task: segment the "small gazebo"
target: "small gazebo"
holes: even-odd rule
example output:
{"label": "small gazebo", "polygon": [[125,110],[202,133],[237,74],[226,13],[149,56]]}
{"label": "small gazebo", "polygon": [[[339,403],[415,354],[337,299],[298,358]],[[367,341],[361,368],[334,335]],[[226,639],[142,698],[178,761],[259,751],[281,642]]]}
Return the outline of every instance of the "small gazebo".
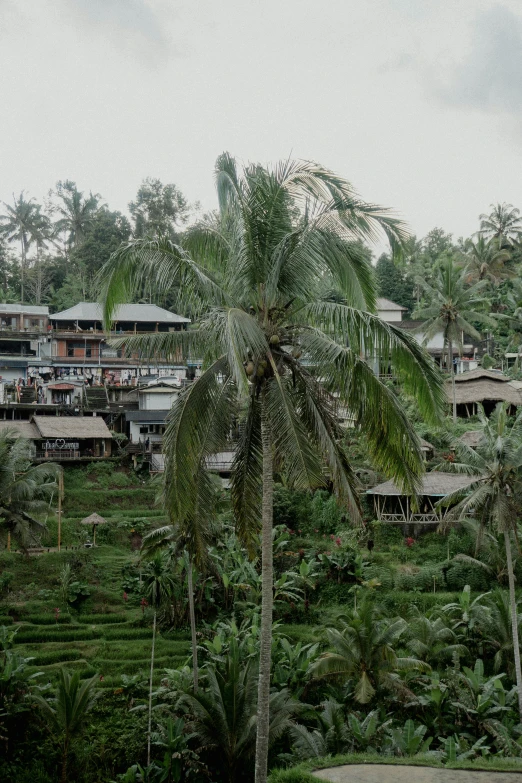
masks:
{"label": "small gazebo", "polygon": [[107,524],[107,520],[106,520],[97,513],[92,513],[91,515],[81,520],[80,524],[92,526],[93,532],[93,545],[97,544],[96,543],[96,529],[98,525],[103,524]]}
{"label": "small gazebo", "polygon": [[432,471],[426,473],[422,476],[415,506],[412,506],[411,500],[407,493],[400,489],[392,479],[367,490],[367,494],[373,496],[375,513],[378,520],[390,524],[403,525],[408,524],[439,525],[450,509],[438,503],[444,498],[471,485],[478,477],[461,474]]}

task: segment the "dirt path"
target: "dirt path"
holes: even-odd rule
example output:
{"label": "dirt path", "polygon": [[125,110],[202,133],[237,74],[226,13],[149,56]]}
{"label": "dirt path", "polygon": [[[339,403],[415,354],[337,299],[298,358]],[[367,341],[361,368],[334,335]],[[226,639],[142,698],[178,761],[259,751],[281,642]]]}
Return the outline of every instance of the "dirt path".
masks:
{"label": "dirt path", "polygon": [[334,783],[522,783],[522,772],[500,772],[484,771],[450,770],[426,767],[362,764],[364,765],[348,765],[316,771],[312,773],[319,778]]}

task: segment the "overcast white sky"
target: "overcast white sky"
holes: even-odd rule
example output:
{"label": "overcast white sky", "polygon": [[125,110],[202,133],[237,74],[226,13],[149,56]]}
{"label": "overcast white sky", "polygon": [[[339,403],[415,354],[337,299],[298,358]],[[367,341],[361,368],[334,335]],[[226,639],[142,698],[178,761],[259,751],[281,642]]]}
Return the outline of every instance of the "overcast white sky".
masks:
{"label": "overcast white sky", "polygon": [[80,188],[100,192],[112,208],[124,211],[143,178],[150,175],[177,184],[191,201],[199,199],[206,210],[215,206],[213,163],[224,149],[245,161],[273,162],[291,156],[315,160],[349,179],[364,199],[395,208],[419,237],[436,225],[461,236],[477,230],[478,216],[494,201],[509,201],[522,208],[522,3],[518,0],[161,0],[0,0],[0,201],[23,189],[40,200],[58,179],[74,179]]}

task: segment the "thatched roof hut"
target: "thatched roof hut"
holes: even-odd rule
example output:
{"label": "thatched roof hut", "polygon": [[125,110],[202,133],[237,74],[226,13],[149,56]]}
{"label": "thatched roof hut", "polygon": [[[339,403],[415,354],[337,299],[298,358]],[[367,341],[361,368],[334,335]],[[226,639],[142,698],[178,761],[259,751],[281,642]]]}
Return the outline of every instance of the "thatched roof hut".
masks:
{"label": "thatched roof hut", "polygon": [[80,521],[80,524],[92,526],[93,530],[93,544],[97,543],[96,542],[96,529],[98,525],[103,524],[107,524],[107,520],[97,513],[93,513]]}
{"label": "thatched roof hut", "polygon": [[453,473],[433,471],[424,474],[418,494],[416,507],[412,507],[409,496],[395,484],[393,480],[385,482],[367,490],[367,494],[373,496],[376,515],[379,520],[390,524],[439,525],[448,510],[443,506],[436,506],[440,500],[460,490],[464,489],[476,480],[476,477]]}
{"label": "thatched roof hut", "polygon": [[[454,473],[448,473],[436,471],[431,471],[423,474],[419,496],[427,496],[441,498],[445,497],[473,483],[476,477]],[[406,496],[406,493],[397,486],[392,479],[368,490],[367,494],[390,496]]]}
{"label": "thatched roof hut", "polygon": [[[477,404],[481,403],[488,414],[492,411],[497,403],[504,401],[514,406],[522,405],[522,391],[506,376],[499,372],[490,371],[479,369],[464,373],[455,376],[455,394],[458,415],[469,416],[476,414],[477,410]],[[450,405],[453,400],[452,381],[448,379],[445,383],[446,398]]]}

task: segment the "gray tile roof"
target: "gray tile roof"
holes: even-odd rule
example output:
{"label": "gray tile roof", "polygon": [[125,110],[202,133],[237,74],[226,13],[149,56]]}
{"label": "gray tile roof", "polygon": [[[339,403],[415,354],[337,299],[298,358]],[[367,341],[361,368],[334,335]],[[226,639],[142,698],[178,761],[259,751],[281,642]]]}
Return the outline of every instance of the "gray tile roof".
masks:
{"label": "gray tile roof", "polygon": [[406,311],[408,308],[401,306],[394,302],[386,298],[378,297],[376,300],[377,310],[398,311]]}
{"label": "gray tile roof", "polygon": [[[154,304],[137,303],[135,304],[122,304],[117,308],[114,321],[166,323],[190,323],[190,319],[180,316]],[[66,310],[51,315],[50,319],[56,321],[70,321],[74,320],[85,321],[102,321],[102,309],[100,304],[95,302],[81,302]]]}
{"label": "gray tile roof", "polygon": [[125,415],[126,421],[131,421],[147,423],[165,423],[170,410],[126,410]]}
{"label": "gray tile roof", "polygon": [[49,314],[49,310],[48,306],[26,305],[15,303],[10,304],[0,303],[0,314],[20,314],[47,315]]}

